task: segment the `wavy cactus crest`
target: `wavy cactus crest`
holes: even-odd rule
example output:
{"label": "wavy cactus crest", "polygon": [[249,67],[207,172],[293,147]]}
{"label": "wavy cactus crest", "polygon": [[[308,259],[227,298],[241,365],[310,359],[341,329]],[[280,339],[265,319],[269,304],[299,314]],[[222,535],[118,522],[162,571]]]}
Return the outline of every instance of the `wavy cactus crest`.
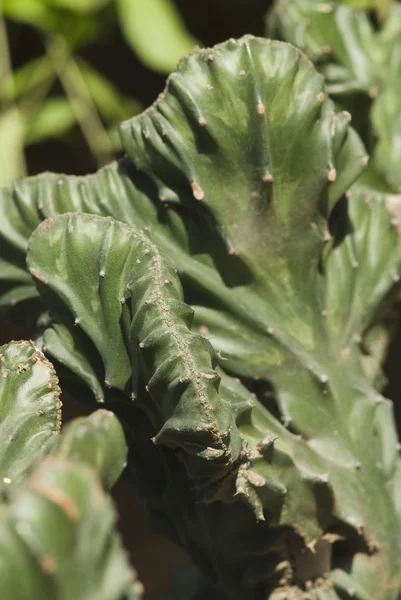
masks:
{"label": "wavy cactus crest", "polygon": [[380,27],[375,27],[368,14],[338,1],[324,0],[277,0],[268,15],[267,28],[270,37],[281,39],[295,44],[311,58],[325,77],[327,92],[338,102],[340,107],[346,107],[353,115],[353,122],[367,145],[372,158],[368,171],[364,174],[362,181],[381,189],[399,193],[401,189],[401,178],[399,166],[401,159],[401,147],[399,141],[401,134],[401,115],[400,106],[401,84],[401,6],[397,3],[392,4],[386,14],[381,15]]}
{"label": "wavy cactus crest", "polygon": [[[401,248],[388,196],[359,187],[350,188],[366,163],[366,152],[357,134],[350,128],[348,114],[337,111],[325,91],[323,78],[306,58],[291,45],[247,37],[188,55],[171,75],[165,92],[144,114],[121,125],[121,138],[128,157],[88,178],[44,176],[16,184],[3,192],[6,219],[2,229],[10,262],[9,295],[22,281],[24,248],[31,229],[48,216],[30,237],[27,262],[43,302],[54,309],[54,319],[42,334],[44,347],[123,417],[132,432],[130,462],[149,503],[154,520],[187,549],[220,588],[222,596],[232,599],[398,600],[401,589],[400,561],[401,553],[401,472],[391,403],[378,394],[363,366],[361,339],[400,288]],[[98,214],[72,214],[73,209]],[[393,195],[393,207],[401,198]]]}

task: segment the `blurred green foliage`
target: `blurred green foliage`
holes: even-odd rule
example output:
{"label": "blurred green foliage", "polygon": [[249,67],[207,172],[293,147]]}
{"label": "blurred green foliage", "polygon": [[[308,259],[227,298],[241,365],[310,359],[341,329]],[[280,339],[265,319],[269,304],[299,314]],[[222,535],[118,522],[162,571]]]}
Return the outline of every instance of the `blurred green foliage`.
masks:
{"label": "blurred green foliage", "polygon": [[[66,141],[71,130],[78,125],[96,163],[100,166],[112,160],[121,147],[117,128],[119,122],[142,111],[140,103],[122,93],[112,81],[82,58],[81,51],[90,44],[101,44],[112,26],[120,27],[121,33],[138,58],[149,68],[163,74],[169,73],[180,57],[196,45],[196,41],[187,31],[173,0],[0,0],[0,186],[26,174],[24,151],[26,146],[51,140]],[[42,42],[43,53],[13,70],[13,57],[10,53],[7,24],[13,21],[33,27]]]}

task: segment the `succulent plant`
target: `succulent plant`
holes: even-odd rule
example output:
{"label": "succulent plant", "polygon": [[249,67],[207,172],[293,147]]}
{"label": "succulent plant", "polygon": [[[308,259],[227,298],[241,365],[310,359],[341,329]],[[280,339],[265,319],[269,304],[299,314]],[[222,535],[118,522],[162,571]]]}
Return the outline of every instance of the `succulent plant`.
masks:
{"label": "succulent plant", "polygon": [[269,36],[293,43],[308,55],[325,77],[327,91],[341,107],[346,107],[353,116],[353,124],[363,138],[371,155],[371,163],[360,181],[381,190],[399,193],[401,189],[401,178],[399,166],[401,161],[401,114],[400,107],[401,85],[401,5],[389,2],[389,8],[381,15],[380,24],[375,26],[368,12],[340,2],[328,0],[277,0],[268,15],[267,28]]}
{"label": "succulent plant", "polygon": [[4,220],[1,225],[5,270],[2,305],[38,294],[51,315],[41,335],[42,348],[90,388],[95,399],[115,411],[127,426],[130,448],[128,466],[147,500],[154,523],[183,546],[227,599],[399,600],[401,589],[401,464],[391,402],[375,388],[377,371],[363,361],[363,341],[399,293],[401,253],[396,214],[401,196],[354,184],[367,163],[366,149],[349,123],[349,114],[338,110],[328,96],[322,74],[292,45],[248,36],[188,55],[169,78],[166,90],[145,113],[121,125],[121,138],[127,156],[87,178],[45,174],[13,184],[2,192]]}
{"label": "succulent plant", "polygon": [[73,600],[84,600],[100,596],[106,600],[138,600],[142,587],[135,579],[115,530],[115,511],[110,499],[101,486],[109,488],[121,474],[126,462],[126,446],[123,431],[116,417],[108,411],[98,410],[90,416],[70,422],[61,434],[60,390],[53,366],[30,341],[10,342],[0,348],[0,434],[2,440],[0,462],[1,478],[0,529],[0,597],[12,600]]}

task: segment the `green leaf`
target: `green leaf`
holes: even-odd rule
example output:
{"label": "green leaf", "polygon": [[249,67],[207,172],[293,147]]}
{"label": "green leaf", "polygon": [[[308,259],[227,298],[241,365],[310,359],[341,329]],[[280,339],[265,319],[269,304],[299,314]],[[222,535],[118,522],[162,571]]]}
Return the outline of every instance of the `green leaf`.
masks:
{"label": "green leaf", "polygon": [[57,378],[52,365],[35,347],[32,342],[12,342],[0,348],[0,475],[2,487],[7,487],[25,477],[32,465],[46,452],[47,442],[60,431],[61,417],[60,391]]}
{"label": "green leaf", "polygon": [[0,148],[0,186],[5,185],[17,178],[25,175],[24,152],[23,154],[26,123],[24,117],[16,106],[0,115],[0,137],[1,141]]}
{"label": "green leaf", "polygon": [[85,83],[92,98],[102,116],[107,120],[113,122],[122,120],[139,113],[141,109],[139,102],[126,96],[108,79],[99,72],[81,59],[78,64],[85,79]]}
{"label": "green leaf", "polygon": [[13,20],[20,21],[39,28],[39,30],[44,30],[46,31],[54,25],[55,19],[48,7],[42,0],[3,0],[3,10],[5,17]]}
{"label": "green leaf", "polygon": [[38,87],[48,82],[54,75],[53,70],[46,56],[30,60],[16,70],[1,82],[0,91],[0,97],[1,101],[9,103],[18,100],[22,97],[27,100],[32,92]]}
{"label": "green leaf", "polygon": [[111,0],[45,0],[47,4],[51,7],[66,9],[78,14],[82,13],[93,12],[97,11],[105,7]]}
{"label": "green leaf", "polygon": [[135,581],[135,574],[128,564],[127,559],[115,530],[116,516],[110,498],[104,494],[93,470],[86,466],[60,459],[49,458],[41,463],[23,487],[17,491],[10,504],[2,512],[0,520],[1,537],[0,590],[1,597],[28,600],[39,597],[44,600],[85,600],[90,597],[100,597],[110,600],[138,600],[142,586]]}
{"label": "green leaf", "polygon": [[29,123],[27,129],[26,143],[29,144],[39,143],[54,138],[62,138],[73,127],[76,122],[76,117],[69,102],[66,98],[58,97],[54,97],[46,100],[42,105]]}
{"label": "green leaf", "polygon": [[179,58],[194,48],[197,42],[187,31],[178,11],[172,0],[118,0],[117,4],[119,12],[120,25],[127,41],[138,55],[141,60],[146,66],[162,73],[169,73],[174,67]]}

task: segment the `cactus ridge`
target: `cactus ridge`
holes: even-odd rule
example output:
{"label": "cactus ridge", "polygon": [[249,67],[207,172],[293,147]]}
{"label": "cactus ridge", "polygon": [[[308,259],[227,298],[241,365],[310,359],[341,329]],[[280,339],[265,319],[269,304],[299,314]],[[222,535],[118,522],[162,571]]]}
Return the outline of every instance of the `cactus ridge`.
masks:
{"label": "cactus ridge", "polygon": [[61,411],[60,390],[53,366],[32,342],[22,341],[7,344],[0,347],[0,409],[2,416],[0,423],[0,470],[1,490],[8,493],[10,487],[24,478],[32,467],[46,452],[47,445],[60,430],[61,422]]}
{"label": "cactus ridge", "polygon": [[[105,363],[105,385],[123,389],[130,396],[131,368],[127,368],[130,349],[125,345],[128,338],[142,364],[141,375],[148,387],[148,394],[137,400],[147,413],[149,403],[154,403],[158,414],[158,420],[154,425],[161,428],[154,441],[177,447],[188,448],[189,456],[200,454],[218,471],[232,465],[240,455],[241,445],[229,404],[222,402],[218,395],[219,378],[214,369],[216,362],[213,348],[202,335],[191,333],[188,328],[189,310],[182,301],[182,289],[174,269],[162,255],[147,234],[134,231],[124,224],[92,215],[70,214],[54,217],[43,222],[31,238],[28,256],[29,267],[42,288],[46,287],[57,294],[75,317],[75,323],[95,344]],[[42,260],[50,250],[41,244],[48,238],[54,251],[55,244],[63,244],[65,262],[60,262],[54,272]],[[121,329],[122,314],[128,310],[132,311],[132,325],[129,332]],[[86,261],[82,262],[82,235],[90,242],[85,249]],[[122,297],[131,299],[131,307],[120,301]],[[115,359],[112,368],[106,363],[110,355]],[[139,376],[135,363],[132,376],[134,380]],[[103,326],[99,325],[102,314],[108,316]],[[93,244],[93,239],[98,240],[98,246]]]}
{"label": "cactus ridge", "polygon": [[0,592],[2,597],[28,600],[36,596],[46,600],[75,598],[81,600],[100,595],[107,600],[140,599],[141,585],[135,581],[135,574],[128,565],[118,537],[114,530],[115,516],[111,501],[102,490],[95,473],[89,466],[59,458],[46,458],[34,471],[22,487],[16,490],[10,503],[3,508],[0,520],[1,539]]}
{"label": "cactus ridge", "polygon": [[53,366],[31,341],[18,341],[0,347],[0,435],[2,439],[0,465],[2,476],[0,514],[0,597],[27,600],[39,597],[46,600],[75,598],[81,600],[101,595],[110,600],[138,600],[141,588],[128,564],[115,531],[115,513],[111,502],[101,488],[100,483],[106,488],[113,485],[125,467],[127,450],[121,425],[113,413],[103,410],[96,411],[90,417],[73,420],[60,434],[61,417],[58,380]]}
{"label": "cactus ridge", "polygon": [[282,39],[295,44],[314,61],[325,78],[327,92],[343,107],[349,106],[352,113],[354,98],[359,95],[358,112],[355,116],[356,127],[369,145],[369,152],[372,156],[368,170],[362,179],[381,190],[401,192],[399,166],[401,155],[397,141],[401,131],[401,121],[399,107],[401,72],[401,8],[397,3],[393,3],[387,14],[380,19],[380,27],[374,26],[367,11],[359,10],[340,2],[313,0],[277,0],[268,15],[267,30],[269,37]]}

